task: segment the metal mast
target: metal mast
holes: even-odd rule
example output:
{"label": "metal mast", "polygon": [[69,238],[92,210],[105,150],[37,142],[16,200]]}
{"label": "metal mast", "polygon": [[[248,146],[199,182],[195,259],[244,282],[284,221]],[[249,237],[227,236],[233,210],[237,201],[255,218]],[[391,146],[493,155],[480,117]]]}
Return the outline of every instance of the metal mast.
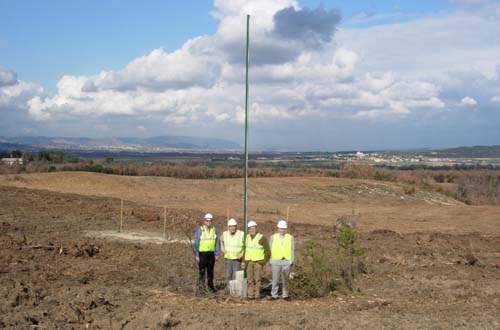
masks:
{"label": "metal mast", "polygon": [[249,27],[250,15],[247,14],[246,27],[246,75],[245,84],[246,88],[245,97],[245,127],[244,150],[244,157],[245,161],[244,172],[244,232],[245,240],[247,233],[247,221],[248,223],[247,215],[247,211],[248,197],[247,193],[248,179],[248,100],[249,92],[248,79],[249,57]]}

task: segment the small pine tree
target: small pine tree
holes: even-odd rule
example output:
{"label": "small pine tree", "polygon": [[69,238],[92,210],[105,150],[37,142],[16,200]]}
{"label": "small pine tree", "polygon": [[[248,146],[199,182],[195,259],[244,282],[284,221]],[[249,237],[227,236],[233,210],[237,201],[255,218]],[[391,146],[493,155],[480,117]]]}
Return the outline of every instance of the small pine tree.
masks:
{"label": "small pine tree", "polygon": [[351,292],[355,289],[353,282],[356,275],[366,271],[363,260],[365,251],[359,244],[356,230],[346,225],[342,225],[336,235],[333,242],[327,242],[321,243],[317,241],[308,241],[304,243],[300,252],[301,257],[294,266],[293,275],[289,282],[290,292],[294,297],[304,299],[325,296],[335,291],[347,291]]}

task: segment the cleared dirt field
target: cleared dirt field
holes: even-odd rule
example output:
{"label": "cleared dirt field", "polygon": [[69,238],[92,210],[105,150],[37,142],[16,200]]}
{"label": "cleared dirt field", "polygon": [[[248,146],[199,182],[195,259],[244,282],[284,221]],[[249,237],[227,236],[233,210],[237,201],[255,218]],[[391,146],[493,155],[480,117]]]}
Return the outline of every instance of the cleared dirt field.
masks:
{"label": "cleared dirt field", "polygon": [[[500,208],[491,206],[467,206],[443,195],[418,190],[412,195],[405,195],[403,186],[386,182],[313,177],[249,179],[249,219],[258,221],[261,232],[270,236],[277,220],[288,215],[298,246],[313,238],[332,245],[331,230],[337,217],[354,213],[360,218],[359,229],[361,245],[366,249],[367,273],[356,279],[357,292],[309,300],[275,301],[246,301],[229,297],[222,290],[210,297],[195,297],[194,290],[197,273],[189,241],[205,212],[214,212],[216,226],[223,231],[227,212],[241,220],[243,180],[187,180],[151,177],[125,177],[74,172],[0,176],[0,328],[19,329],[335,329],[500,329]],[[223,262],[216,264],[216,282],[222,286],[224,275]],[[123,232],[117,233],[122,198],[124,202]],[[165,207],[170,241],[164,240],[163,233]],[[265,278],[270,279],[270,269],[266,268]]]}

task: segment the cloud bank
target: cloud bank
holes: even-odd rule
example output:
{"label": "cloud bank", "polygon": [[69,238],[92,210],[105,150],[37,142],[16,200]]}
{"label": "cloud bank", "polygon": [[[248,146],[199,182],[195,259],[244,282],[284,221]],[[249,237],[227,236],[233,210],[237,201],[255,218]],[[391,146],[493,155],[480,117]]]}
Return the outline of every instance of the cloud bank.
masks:
{"label": "cloud bank", "polygon": [[[476,134],[476,144],[499,141],[489,122],[500,119],[500,41],[500,5],[475,1],[453,1],[467,7],[467,11],[456,10],[404,22],[353,29],[339,29],[343,18],[337,9],[301,7],[296,0],[257,0],[249,1],[215,0],[212,15],[218,22],[216,34],[200,36],[187,41],[177,50],[169,52],[159,48],[132,60],[118,71],[103,71],[92,76],[65,75],[58,81],[56,95],[46,95],[40,87],[18,80],[15,71],[0,69],[0,110],[15,107],[40,126],[56,127],[56,123],[79,123],[79,135],[100,134],[139,134],[160,135],[168,132],[219,137],[240,140],[244,116],[245,42],[246,14],[251,14],[250,79],[250,116],[253,141],[261,145],[267,143],[292,147],[338,150],[343,148],[414,147],[418,146],[467,144],[462,130],[481,129],[483,134]],[[451,137],[443,140],[437,127],[443,127]],[[402,138],[403,131],[421,138]]]}

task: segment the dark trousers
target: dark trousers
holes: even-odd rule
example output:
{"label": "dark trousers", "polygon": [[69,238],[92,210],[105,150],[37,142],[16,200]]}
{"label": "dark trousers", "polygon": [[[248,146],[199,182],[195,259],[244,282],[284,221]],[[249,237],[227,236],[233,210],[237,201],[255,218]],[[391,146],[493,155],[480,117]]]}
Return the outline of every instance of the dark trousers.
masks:
{"label": "dark trousers", "polygon": [[207,275],[207,283],[208,287],[211,291],[215,291],[214,282],[214,276],[215,256],[215,252],[199,252],[199,286],[201,290],[205,290],[205,275]]}

